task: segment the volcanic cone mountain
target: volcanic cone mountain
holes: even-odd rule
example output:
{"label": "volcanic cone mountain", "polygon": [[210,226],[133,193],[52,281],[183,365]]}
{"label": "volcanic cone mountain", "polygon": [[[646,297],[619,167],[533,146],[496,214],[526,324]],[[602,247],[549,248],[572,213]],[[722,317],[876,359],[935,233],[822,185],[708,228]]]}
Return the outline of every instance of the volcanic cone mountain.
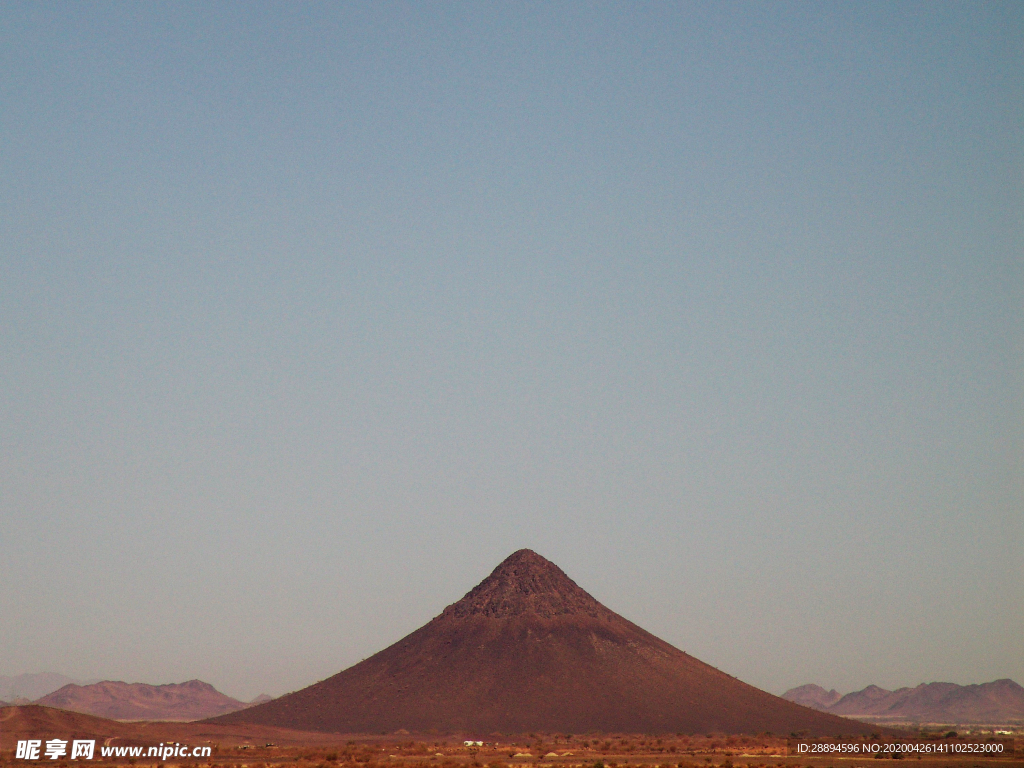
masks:
{"label": "volcanic cone mountain", "polygon": [[358,732],[428,731],[489,733],[550,732],[723,732],[739,733],[804,731],[829,734],[867,733],[871,726],[808,709],[756,689],[684,653],[604,607],[546,559],[527,549],[507,557],[483,582],[420,629],[373,656],[325,680],[265,704],[212,719],[220,723],[253,723],[317,731]]}

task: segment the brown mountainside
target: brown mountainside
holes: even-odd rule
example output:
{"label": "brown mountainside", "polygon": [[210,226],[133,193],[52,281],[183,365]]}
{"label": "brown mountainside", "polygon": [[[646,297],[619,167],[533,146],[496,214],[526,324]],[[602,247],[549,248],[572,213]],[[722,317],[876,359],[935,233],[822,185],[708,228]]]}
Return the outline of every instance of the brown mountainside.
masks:
{"label": "brown mountainside", "polygon": [[483,582],[420,629],[373,656],[321,682],[268,703],[210,720],[217,723],[254,723],[327,732],[392,732],[396,730],[491,733],[517,733],[530,731],[687,733],[717,731],[740,733],[805,731],[827,734],[867,733],[869,726],[805,708],[758,690],[684,653],[604,607],[549,561],[529,550],[519,550],[504,561]]}
{"label": "brown mountainside", "polygon": [[105,681],[89,685],[69,684],[39,699],[36,704],[118,720],[197,720],[238,710],[250,705],[220,693],[210,684],[197,680],[182,683],[159,685]]}

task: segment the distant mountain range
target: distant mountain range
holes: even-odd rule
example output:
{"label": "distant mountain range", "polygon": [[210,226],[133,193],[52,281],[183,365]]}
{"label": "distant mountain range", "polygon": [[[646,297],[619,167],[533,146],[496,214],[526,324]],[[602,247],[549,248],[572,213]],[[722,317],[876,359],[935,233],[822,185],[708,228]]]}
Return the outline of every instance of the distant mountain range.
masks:
{"label": "distant mountain range", "polygon": [[1024,722],[1024,688],[1010,679],[1001,679],[988,683],[962,686],[951,683],[930,683],[891,691],[872,685],[862,690],[842,696],[834,690],[828,691],[813,683],[788,690],[782,697],[795,703],[829,713],[883,724],[901,722],[968,724],[988,724]]}
{"label": "distant mountain range", "polygon": [[68,684],[88,685],[100,681],[96,680],[80,680],[71,678],[64,675],[50,672],[24,674],[13,676],[0,676],[0,700],[15,703],[28,703],[55,691]]}
{"label": "distant mountain range", "polygon": [[191,721],[234,712],[256,704],[271,700],[270,696],[262,695],[252,702],[242,702],[219,692],[210,684],[197,680],[182,683],[159,685],[105,681],[87,685],[68,684],[34,702],[40,705],[116,720],[138,720]]}

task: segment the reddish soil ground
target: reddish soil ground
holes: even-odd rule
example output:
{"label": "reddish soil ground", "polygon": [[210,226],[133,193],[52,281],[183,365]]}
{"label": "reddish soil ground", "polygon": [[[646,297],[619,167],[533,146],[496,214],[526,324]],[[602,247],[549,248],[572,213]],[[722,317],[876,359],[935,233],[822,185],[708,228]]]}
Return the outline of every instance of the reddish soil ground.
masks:
{"label": "reddish soil ground", "polygon": [[[222,726],[205,723],[123,723],[35,706],[0,709],[0,762],[14,766],[48,764],[66,768],[76,765],[131,765],[142,768],[412,768],[542,768],[545,764],[563,768],[912,768],[905,760],[854,758],[809,758],[792,754],[792,742],[778,735],[741,736],[721,734],[652,736],[632,734],[565,734],[535,733],[487,738],[483,746],[465,746],[463,735],[427,738],[394,734],[387,736],[305,733],[261,726]],[[157,762],[143,759],[102,759],[98,750],[94,761],[24,761],[14,759],[14,746],[19,738],[94,738],[100,744],[153,746],[167,742],[212,747],[209,758]],[[1024,738],[1010,743],[1015,752],[988,758],[974,757],[912,760],[920,768],[1024,768]]]}

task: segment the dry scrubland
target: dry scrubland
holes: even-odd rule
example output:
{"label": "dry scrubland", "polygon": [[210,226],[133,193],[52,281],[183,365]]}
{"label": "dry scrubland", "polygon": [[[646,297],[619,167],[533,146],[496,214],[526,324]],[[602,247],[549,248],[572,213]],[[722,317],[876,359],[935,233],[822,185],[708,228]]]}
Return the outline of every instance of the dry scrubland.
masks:
{"label": "dry scrubland", "polygon": [[[904,758],[898,762],[889,758],[813,758],[790,755],[789,740],[772,735],[750,736],[719,735],[658,737],[620,735],[588,736],[532,734],[506,740],[486,741],[483,747],[466,747],[461,738],[418,739],[413,737],[336,736],[333,744],[327,734],[311,734],[317,746],[283,746],[272,744],[214,745],[210,759],[162,763],[131,759],[90,761],[88,766],[131,765],[141,768],[347,768],[532,768],[548,765],[564,768],[767,768],[898,768],[909,760],[924,768],[1024,768],[1024,738],[1017,737],[1014,754],[1002,757]],[[14,759],[12,749],[0,754],[0,763],[23,766],[28,763]],[[50,764],[57,768],[74,768],[71,761],[32,761]],[[941,734],[920,734],[916,731],[905,736],[939,739]]]}

